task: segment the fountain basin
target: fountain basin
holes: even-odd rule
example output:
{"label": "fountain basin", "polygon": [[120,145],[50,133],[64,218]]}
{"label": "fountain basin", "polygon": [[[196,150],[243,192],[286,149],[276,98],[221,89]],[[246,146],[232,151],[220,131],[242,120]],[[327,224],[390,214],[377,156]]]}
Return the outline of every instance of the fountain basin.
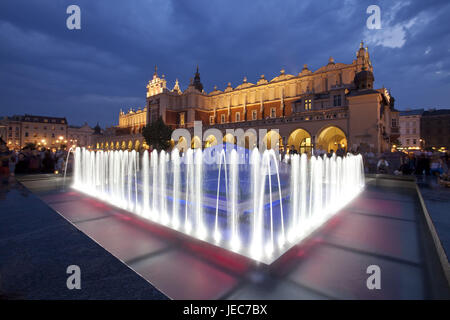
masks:
{"label": "fountain basin", "polygon": [[344,157],[309,157],[305,154],[292,156],[281,162],[273,150],[258,151],[235,148],[221,149],[217,147],[214,151],[216,161],[210,161],[211,150],[190,149],[181,156],[177,150],[170,153],[153,151],[150,155],[146,150],[141,156],[134,151],[92,151],[76,148],[75,156],[74,188],[154,222],[266,264],[270,264],[324,223],[357,195],[364,188],[364,176],[361,156],[348,155]]}

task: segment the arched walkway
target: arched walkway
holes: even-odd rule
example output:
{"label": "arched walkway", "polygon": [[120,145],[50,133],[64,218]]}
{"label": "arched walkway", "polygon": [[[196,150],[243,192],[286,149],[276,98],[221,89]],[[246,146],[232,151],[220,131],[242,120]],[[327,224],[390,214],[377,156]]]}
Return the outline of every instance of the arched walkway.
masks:
{"label": "arched walkway", "polygon": [[188,145],[186,140],[182,135],[175,144],[179,151],[184,152],[188,149]]}
{"label": "arched walkway", "polygon": [[283,143],[282,138],[278,132],[271,130],[264,136],[263,143],[267,150],[268,149],[273,149],[276,151],[282,150],[283,148]]}
{"label": "arched walkway", "polygon": [[287,142],[287,145],[291,151],[292,147],[299,153],[306,153],[310,154],[312,149],[312,142],[311,135],[305,130],[300,128],[295,130],[290,134],[290,135]]}
{"label": "arched walkway", "polygon": [[200,138],[198,136],[194,136],[191,142],[191,148],[194,149],[201,148],[202,146],[202,144]]}
{"label": "arched walkway", "polygon": [[340,148],[347,150],[347,138],[345,133],[339,128],[334,126],[330,126],[322,130],[318,136],[316,146],[316,148],[329,152],[332,150],[335,152]]}
{"label": "arched walkway", "polygon": [[205,144],[205,148],[211,147],[217,145],[218,143],[216,137],[213,135],[209,135],[206,139]]}
{"label": "arched walkway", "polygon": [[228,133],[224,136],[223,141],[224,142],[232,144],[235,144],[235,136],[233,134],[229,133]]}
{"label": "arched walkway", "polygon": [[138,151],[139,151],[140,147],[140,142],[141,141],[137,140],[135,142],[135,150]]}

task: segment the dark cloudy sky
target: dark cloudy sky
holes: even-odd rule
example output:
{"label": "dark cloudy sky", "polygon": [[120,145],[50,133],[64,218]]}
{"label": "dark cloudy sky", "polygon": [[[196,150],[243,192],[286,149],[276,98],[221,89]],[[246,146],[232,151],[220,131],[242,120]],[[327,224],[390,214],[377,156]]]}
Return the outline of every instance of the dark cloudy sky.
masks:
{"label": "dark cloudy sky", "polygon": [[[155,1],[150,0],[116,1],[98,0],[1,0],[0,5],[0,116],[25,113],[64,116],[73,124],[81,124],[85,121],[94,126],[98,120],[102,126],[116,124],[120,109],[145,105],[145,87],[157,63],[159,72],[165,74],[171,89],[177,77],[184,90],[198,63],[205,90],[210,92],[215,84],[223,90],[230,81],[234,87],[241,83],[245,75],[253,84],[262,73],[271,78],[279,74],[280,68],[285,68],[287,73],[297,74],[306,62],[312,71],[327,63],[329,56],[333,56],[337,62],[351,63],[361,40],[369,45],[377,87],[384,86],[391,89],[399,109],[426,107],[450,107],[450,0],[409,1],[313,0],[204,0]],[[366,9],[371,3],[381,7],[382,30],[368,30],[366,26]],[[81,30],[71,31],[66,28],[66,9],[71,3],[81,7]]]}

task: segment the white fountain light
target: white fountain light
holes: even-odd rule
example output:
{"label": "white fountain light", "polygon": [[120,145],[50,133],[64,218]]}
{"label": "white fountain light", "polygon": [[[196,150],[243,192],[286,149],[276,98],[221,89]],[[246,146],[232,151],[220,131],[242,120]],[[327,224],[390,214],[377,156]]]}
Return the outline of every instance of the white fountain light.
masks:
{"label": "white fountain light", "polygon": [[[150,155],[146,150],[140,157],[135,151],[93,151],[77,148],[74,153],[74,188],[116,206],[130,211],[143,218],[166,226],[202,240],[265,263],[270,263],[323,224],[357,195],[364,186],[364,175],[362,157],[349,154],[344,157],[309,157],[305,154],[285,157],[282,163],[273,150],[260,151],[253,149],[246,158],[240,153],[245,149],[234,146],[232,150],[216,149],[216,164],[205,161],[205,154],[199,149],[195,150],[189,149],[181,156],[176,148],[170,153],[153,151]],[[240,164],[239,159],[249,159],[248,163]]]}

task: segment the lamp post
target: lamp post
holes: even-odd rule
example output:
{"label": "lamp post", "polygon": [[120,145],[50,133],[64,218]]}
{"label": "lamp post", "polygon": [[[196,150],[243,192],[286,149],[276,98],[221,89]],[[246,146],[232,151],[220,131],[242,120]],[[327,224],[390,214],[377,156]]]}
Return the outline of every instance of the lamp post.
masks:
{"label": "lamp post", "polygon": [[421,138],[419,139],[420,143],[421,150],[423,150],[425,146],[425,139]]}

